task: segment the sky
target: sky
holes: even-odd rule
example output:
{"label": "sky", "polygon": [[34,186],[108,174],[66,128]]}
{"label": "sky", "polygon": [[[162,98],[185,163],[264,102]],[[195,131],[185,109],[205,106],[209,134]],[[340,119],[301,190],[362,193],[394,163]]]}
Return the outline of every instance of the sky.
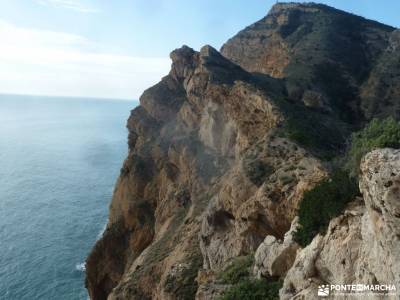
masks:
{"label": "sky", "polygon": [[[185,44],[197,50],[207,44],[219,49],[225,41],[242,29],[265,16],[276,0],[204,0],[200,1],[188,0],[0,0],[0,93],[47,95],[125,99],[138,99],[143,91],[156,83],[169,72],[170,67],[169,52]],[[327,0],[319,2],[400,28],[398,14],[400,7],[400,0]]]}

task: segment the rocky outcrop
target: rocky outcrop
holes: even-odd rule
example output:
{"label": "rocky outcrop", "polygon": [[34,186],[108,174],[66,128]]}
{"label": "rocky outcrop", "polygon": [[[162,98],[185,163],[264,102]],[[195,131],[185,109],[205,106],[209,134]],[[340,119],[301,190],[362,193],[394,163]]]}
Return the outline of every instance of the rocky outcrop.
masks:
{"label": "rocky outcrop", "polygon": [[[358,199],[351,203],[344,214],[332,220],[325,236],[318,235],[310,245],[298,252],[294,264],[285,277],[284,285],[280,292],[281,299],[297,299],[301,297],[308,299],[318,299],[317,293],[318,285],[325,284],[381,284],[388,285],[395,284],[399,289],[400,283],[400,263],[398,250],[400,246],[400,223],[399,219],[400,199],[400,150],[384,149],[374,151],[368,154],[363,161],[361,167],[362,174],[359,186],[364,199]],[[378,295],[374,298],[371,294],[371,298],[381,299]]]}
{"label": "rocky outcrop", "polygon": [[364,255],[369,258],[365,265],[374,275],[378,282],[386,282],[400,284],[400,254],[398,250],[400,246],[400,150],[395,150],[385,149],[372,152],[366,156],[361,166],[363,176],[360,182],[360,189],[363,195],[368,214],[363,218],[362,229],[362,233],[365,238],[366,244]]}
{"label": "rocky outcrop", "polygon": [[256,250],[255,255],[254,273],[258,278],[265,277],[284,277],[289,269],[292,267],[297,251],[301,247],[294,241],[293,234],[298,226],[298,217],[295,217],[293,221],[290,229],[285,235],[283,240],[277,240],[275,236],[268,235]]}
{"label": "rocky outcrop", "polygon": [[[293,221],[304,193],[326,177],[336,163],[334,158],[342,155],[351,132],[373,116],[397,115],[396,88],[386,98],[393,105],[379,113],[371,108],[381,104],[375,76],[392,76],[384,58],[392,52],[396,60],[398,33],[393,28],[318,4],[276,4],[266,17],[240,32],[223,46],[220,52],[206,45],[199,52],[185,46],[171,52],[172,69],[159,83],[145,91],[140,99],[140,105],[132,111],[127,123],[129,151],[114,190],[107,228],[102,238],[97,242],[87,260],[86,285],[93,300],[142,299],[211,299],[219,297],[227,287],[216,279],[216,275],[234,258],[256,252],[255,273],[260,277],[286,277],[281,296],[288,298],[297,295],[312,295],[314,285],[335,280],[385,280],[377,270],[367,268],[368,264],[377,264],[377,249],[384,247],[389,252],[396,246],[394,236],[391,245],[385,230],[376,233],[382,224],[389,224],[394,205],[377,199],[375,177],[361,184],[366,205],[360,200],[353,203],[343,215],[333,220],[326,235],[316,237],[311,245],[300,251],[291,234],[295,228]],[[355,270],[361,258],[371,260]],[[392,268],[395,264],[394,257],[387,262],[387,268]],[[343,251],[336,253],[339,244]],[[384,209],[392,209],[388,215]]]}

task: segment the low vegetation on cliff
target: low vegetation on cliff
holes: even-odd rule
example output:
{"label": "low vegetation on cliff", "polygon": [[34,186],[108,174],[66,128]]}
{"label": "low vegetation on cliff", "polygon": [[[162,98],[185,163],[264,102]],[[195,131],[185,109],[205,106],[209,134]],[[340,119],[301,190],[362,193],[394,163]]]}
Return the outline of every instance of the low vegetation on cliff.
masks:
{"label": "low vegetation on cliff", "polygon": [[374,149],[385,148],[387,147],[392,148],[400,148],[400,123],[391,117],[382,120],[378,119],[374,119],[362,130],[353,134],[352,136],[351,145],[348,155],[348,159],[346,167],[349,171],[351,176],[358,177],[360,163],[363,156]]}
{"label": "low vegetation on cliff", "polygon": [[252,277],[252,269],[254,261],[254,254],[242,257],[238,257],[231,262],[223,271],[218,274],[218,279],[222,281],[224,284],[228,284],[232,285],[223,294],[219,300],[254,300],[261,299],[270,300],[277,299],[279,294],[279,290],[282,284],[281,281],[269,279],[256,279]]}
{"label": "low vegetation on cliff", "polygon": [[303,247],[307,246],[318,233],[324,234],[331,219],[339,215],[350,201],[358,194],[358,189],[355,181],[349,177],[345,171],[338,170],[331,177],[324,180],[317,185],[311,190],[304,193],[304,197],[300,204],[299,213],[299,227],[294,234],[295,240]]}
{"label": "low vegetation on cliff", "polygon": [[353,134],[351,138],[351,145],[346,158],[345,167],[346,171],[336,171],[332,177],[321,182],[311,190],[305,193],[299,208],[299,222],[300,226],[295,233],[295,239],[300,245],[304,247],[310,243],[316,234],[320,233],[324,233],[331,219],[339,215],[344,209],[347,203],[352,200],[358,194],[358,188],[356,184],[356,179],[358,176],[362,157],[369,152],[375,149],[388,147],[395,148],[400,148],[400,123],[391,117],[383,119],[374,119],[363,129]]}
{"label": "low vegetation on cliff", "polygon": [[254,261],[254,256],[252,255],[242,257],[238,257],[221,272],[220,272],[218,277],[223,283],[228,284],[236,284],[240,282],[240,281],[249,277],[251,273],[251,267]]}
{"label": "low vegetation on cliff", "polygon": [[267,281],[264,279],[246,279],[233,286],[224,293],[220,300],[274,300],[279,299],[279,290],[283,284],[279,281]]}

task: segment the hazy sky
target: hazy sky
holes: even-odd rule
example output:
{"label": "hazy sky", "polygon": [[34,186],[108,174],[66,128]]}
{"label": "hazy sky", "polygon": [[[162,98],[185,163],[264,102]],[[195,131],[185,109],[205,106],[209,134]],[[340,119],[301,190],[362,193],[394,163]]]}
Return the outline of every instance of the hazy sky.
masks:
{"label": "hazy sky", "polygon": [[[276,1],[266,0],[62,0],[0,0],[0,93],[101,97],[114,98],[137,99],[144,89],[158,82],[160,78],[168,73],[170,65],[169,54],[171,50],[185,44],[197,49],[206,43],[218,48],[239,30],[263,17]],[[320,2],[398,27],[400,26],[400,0],[327,0]]]}

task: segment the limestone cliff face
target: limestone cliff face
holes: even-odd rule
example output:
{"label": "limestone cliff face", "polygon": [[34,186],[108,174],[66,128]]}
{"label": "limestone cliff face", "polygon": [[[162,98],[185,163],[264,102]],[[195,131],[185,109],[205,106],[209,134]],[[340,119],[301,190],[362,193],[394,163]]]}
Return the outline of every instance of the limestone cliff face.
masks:
{"label": "limestone cliff face", "polygon": [[[321,163],[304,149],[287,139],[277,135],[277,129],[285,119],[271,99],[282,94],[280,84],[265,76],[260,83],[250,74],[225,58],[210,46],[204,46],[199,53],[185,46],[171,53],[173,63],[170,74],[158,84],[145,92],[141,98],[141,106],[133,110],[128,122],[130,150],[115,189],[110,209],[109,224],[103,237],[96,245],[87,262],[87,285],[92,299],[173,299],[194,298],[198,285],[194,280],[200,268],[219,270],[229,258],[253,252],[267,234],[282,235],[289,227],[302,193],[326,175]],[[264,88],[273,85],[270,89]]]}
{"label": "limestone cliff face", "polygon": [[[400,236],[400,223],[399,219],[400,203],[400,150],[384,149],[371,152],[364,159],[361,167],[362,175],[360,182],[360,189],[364,198],[355,200],[341,216],[332,220],[325,236],[318,235],[310,245],[298,252],[292,267],[288,271],[284,281],[284,285],[280,292],[281,299],[297,299],[302,296],[306,299],[318,299],[316,292],[319,284],[355,284],[359,283],[368,284],[394,284],[398,287],[400,283],[400,262],[399,258]],[[393,296],[394,300],[398,296]]]}
{"label": "limestone cliff face", "polygon": [[[350,281],[351,261],[339,262],[334,268],[345,267],[345,272],[324,266],[337,263],[330,247],[337,242],[346,244],[349,251],[356,251],[360,262],[373,264],[374,253],[357,253],[364,249],[361,228],[370,234],[380,226],[396,220],[378,215],[370,219],[377,206],[386,217],[375,189],[367,191],[375,179],[361,181],[366,205],[360,200],[342,216],[334,220],[326,236],[316,238],[310,246],[300,251],[289,234],[295,229],[297,209],[304,193],[328,175],[334,163],[325,159],[342,155],[348,135],[375,114],[365,103],[378,103],[378,89],[367,83],[388,70],[377,66],[384,63],[387,51],[397,51],[397,33],[394,28],[360,18],[322,5],[310,4],[276,4],[265,18],[245,29],[226,43],[220,52],[207,45],[198,52],[186,46],[171,52],[171,72],[157,84],[144,92],[140,99],[140,105],[132,111],[127,124],[129,152],[116,184],[110,208],[109,222],[102,238],[97,242],[87,260],[86,286],[92,299],[208,299],[216,299],[226,287],[215,281],[215,275],[236,257],[255,253],[254,274],[261,277],[287,276],[281,295],[286,298],[311,292],[308,279],[315,275],[314,270],[321,264],[316,282],[329,281],[333,275]],[[396,115],[396,109],[384,109],[381,115]],[[385,251],[391,252],[396,245],[384,244]],[[316,253],[324,253],[316,268]],[[379,281],[380,270],[370,270]],[[354,233],[343,242],[346,230]],[[394,255],[387,268],[395,264]],[[388,242],[388,232],[381,240]],[[377,169],[377,176],[385,176]],[[367,92],[369,87],[377,93]]]}

